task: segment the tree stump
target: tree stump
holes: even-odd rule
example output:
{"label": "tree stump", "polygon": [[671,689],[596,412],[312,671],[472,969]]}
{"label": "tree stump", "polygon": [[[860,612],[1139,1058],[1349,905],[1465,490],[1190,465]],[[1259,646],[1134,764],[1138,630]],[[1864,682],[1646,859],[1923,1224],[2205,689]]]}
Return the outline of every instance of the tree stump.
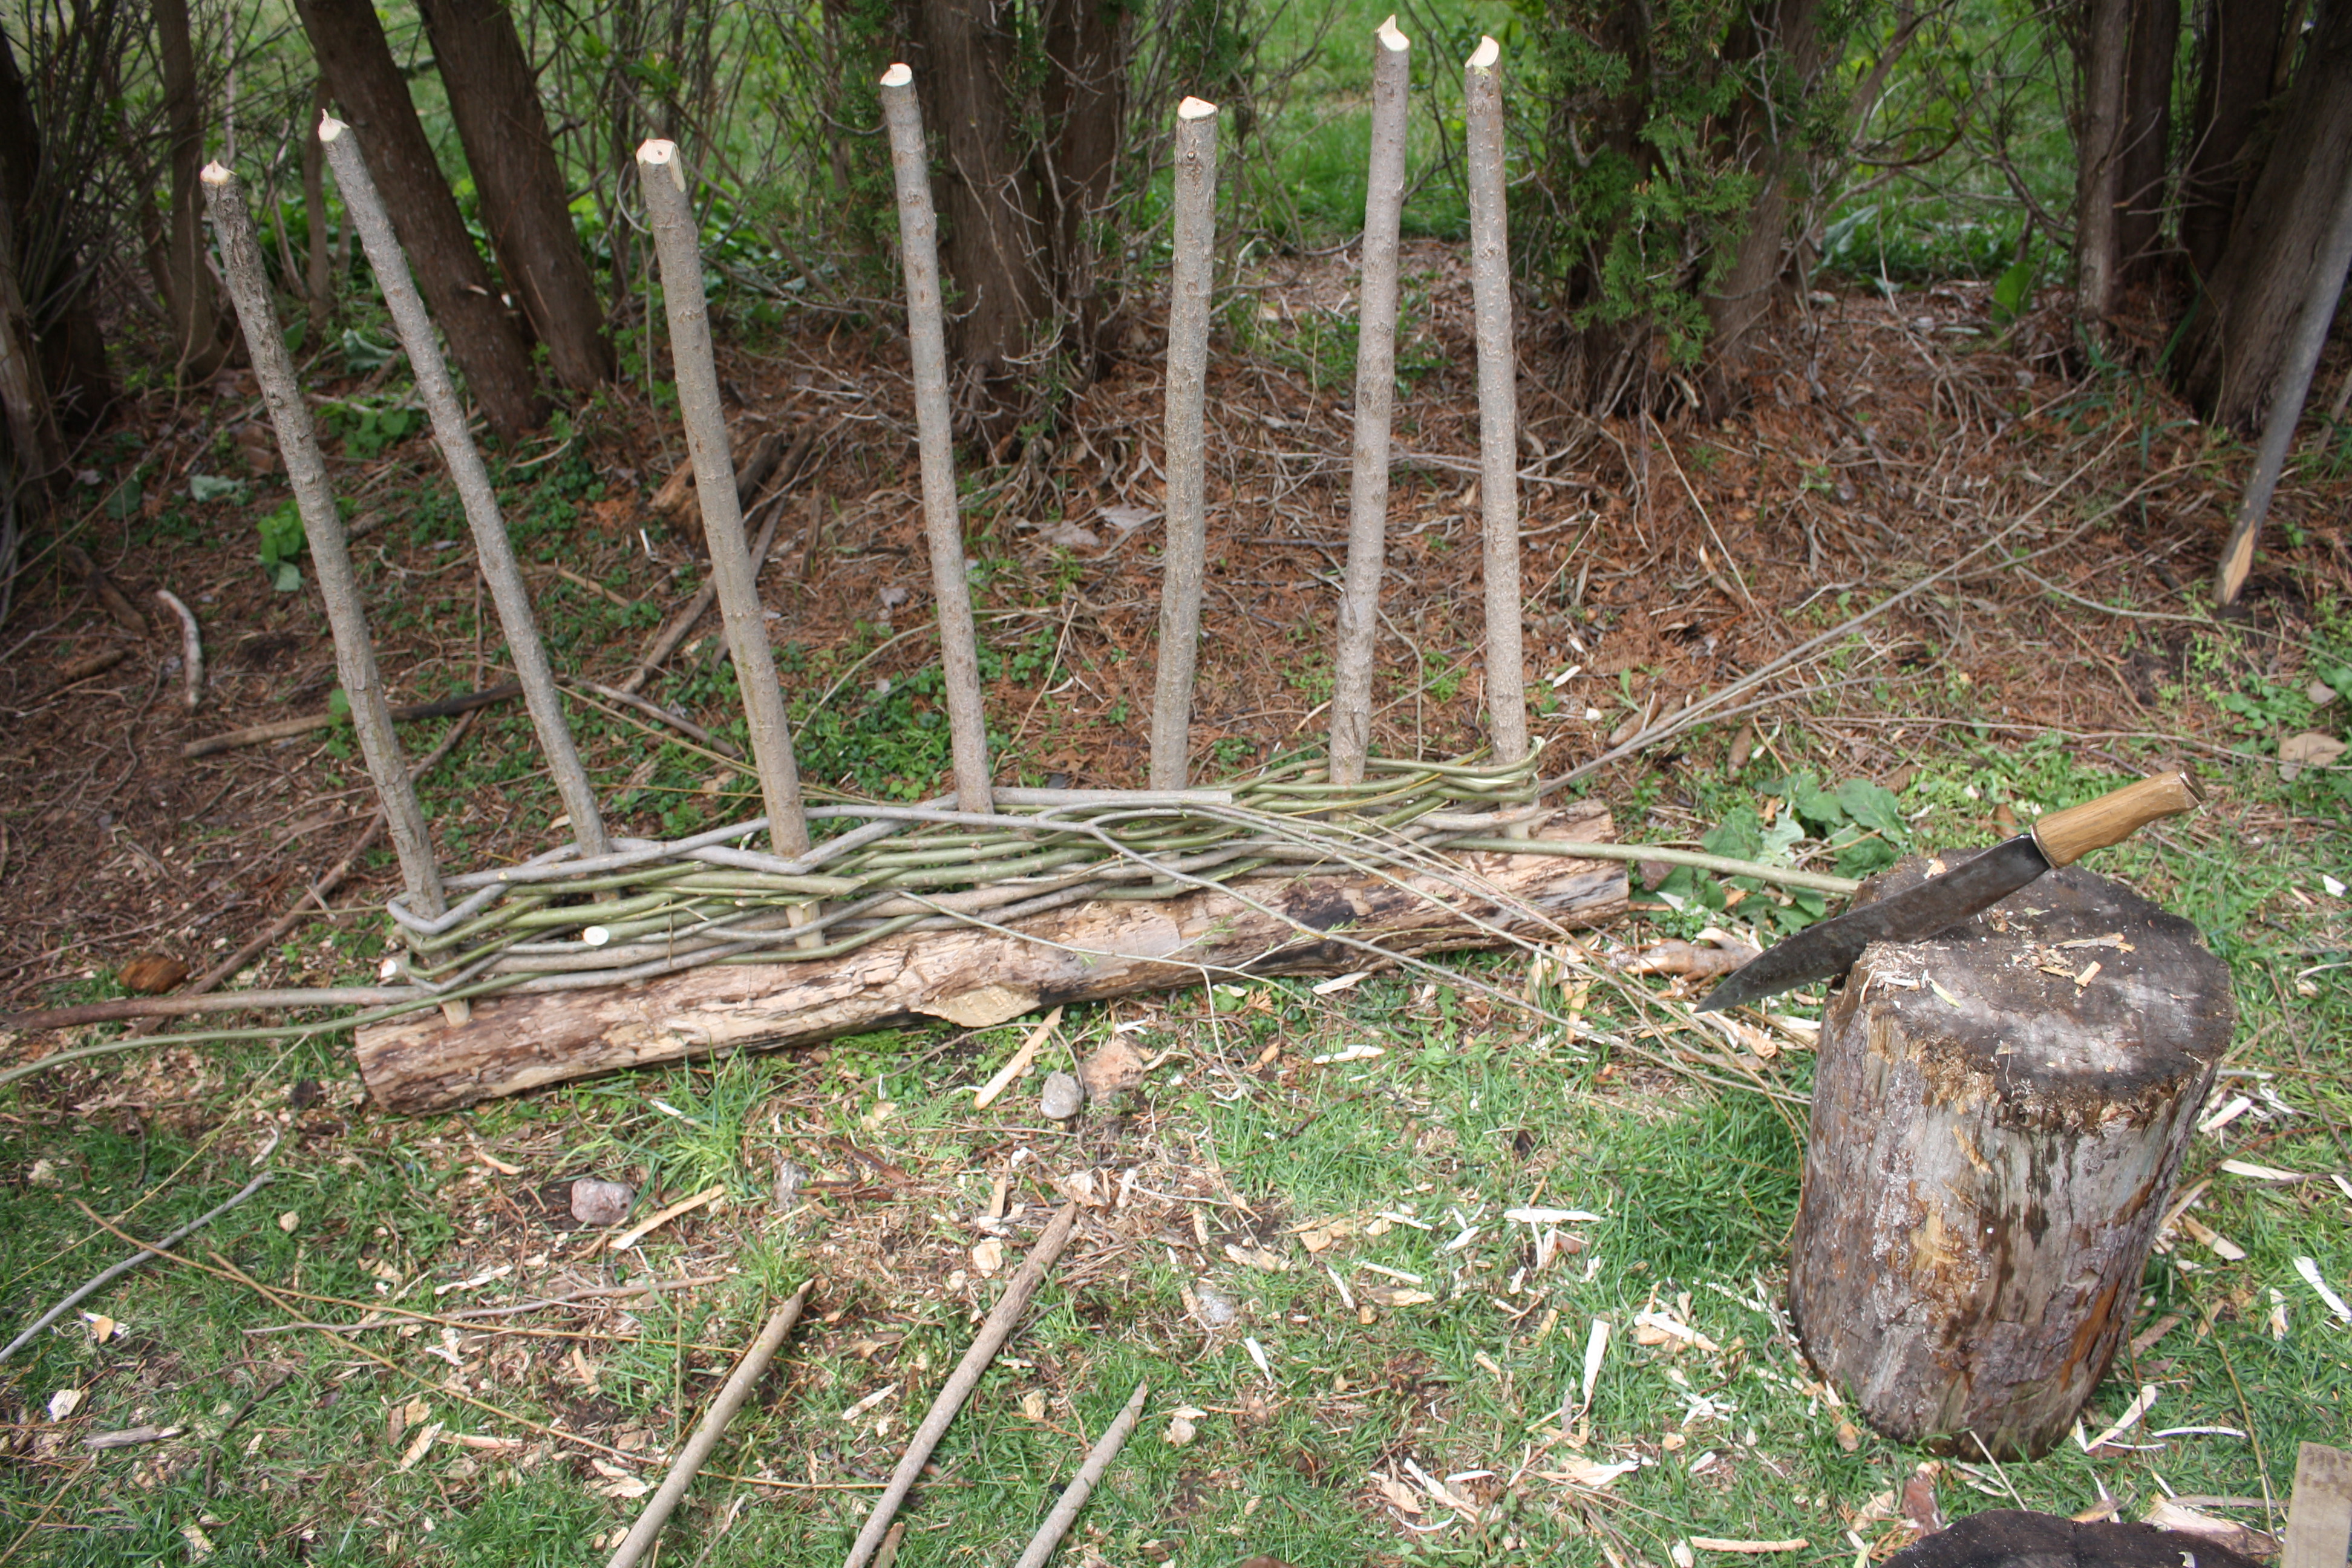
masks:
{"label": "tree stump", "polygon": [[[2040,1456],[2065,1433],[2101,1376],[2134,1313],[2144,1261],[2234,1018],[2226,968],[2200,945],[2193,927],[2115,882],[2074,867],[2050,873],[1967,922],[1926,942],[1867,947],[1823,1019],[1790,1290],[1794,1324],[1811,1362],[1885,1436],[2002,1458]],[[1941,865],[1912,858],[1864,886],[1862,901],[1916,885]]]}

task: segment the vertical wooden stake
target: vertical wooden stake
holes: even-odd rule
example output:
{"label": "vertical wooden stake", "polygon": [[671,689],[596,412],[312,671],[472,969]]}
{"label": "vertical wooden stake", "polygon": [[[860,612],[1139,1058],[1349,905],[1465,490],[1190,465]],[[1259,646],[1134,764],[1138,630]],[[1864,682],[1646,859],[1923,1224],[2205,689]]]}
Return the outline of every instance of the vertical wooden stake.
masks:
{"label": "vertical wooden stake", "polygon": [[672,348],[675,378],[723,623],[746,716],[773,845],[780,855],[796,857],[810,848],[794,752],[743,527],[718,383],[692,203],[675,143],[654,138],[637,150],[639,179],[654,232]]}
{"label": "vertical wooden stake", "polygon": [[1465,67],[1467,164],[1481,445],[1486,637],[1485,672],[1490,732],[1497,761],[1515,764],[1527,755],[1528,744],[1524,679],[1517,466],[1516,363],[1507,237],[1504,124],[1497,72],[1499,45],[1485,37]]}
{"label": "vertical wooden stake", "polygon": [[1187,784],[1191,716],[1200,626],[1205,543],[1205,384],[1213,260],[1213,216],[1216,172],[1216,105],[1189,96],[1179,105],[1175,143],[1171,284],[1164,411],[1165,514],[1166,538],[1150,763],[1150,787],[1178,790]]}
{"label": "vertical wooden stake", "polygon": [[889,139],[901,233],[927,542],[940,639],[958,808],[974,813],[991,810],[990,770],[974,632],[956,495],[948,395],[944,320],[937,250],[937,225],[929,188],[926,143],[910,68],[897,62],[880,78],[880,94]]}
{"label": "vertical wooden stake", "polygon": [[348,540],[331,491],[313,425],[278,325],[238,180],[229,169],[215,162],[201,174],[210,215],[220,246],[225,275],[302,521],[334,641],[339,672],[364,762],[377,793],[402,869],[410,908],[423,916],[438,916],[446,905],[423,815],[395,737],[348,550]]}
{"label": "vertical wooden stake", "polygon": [[2215,592],[2219,605],[2233,605],[2250,572],[2256,541],[2294,436],[2316,366],[2329,333],[2348,268],[2352,268],[2352,172],[2348,172],[2330,228],[2322,244],[2313,286],[2274,392],[2256,463],[2238,520],[2225,545],[2217,571]]}
{"label": "vertical wooden stake", "polygon": [[1380,589],[1383,572],[1397,317],[1399,227],[1404,186],[1410,43],[1391,16],[1377,31],[1366,216],[1362,247],[1349,554],[1339,610],[1329,742],[1329,777],[1337,784],[1360,782],[1369,748]]}
{"label": "vertical wooden stake", "polygon": [[459,495],[533,725],[582,856],[607,854],[609,846],[597,801],[572,737],[530,603],[490,481],[469,432],[467,416],[442,357],[431,321],[358,145],[343,122],[323,115],[317,131],[406,353],[438,445]]}

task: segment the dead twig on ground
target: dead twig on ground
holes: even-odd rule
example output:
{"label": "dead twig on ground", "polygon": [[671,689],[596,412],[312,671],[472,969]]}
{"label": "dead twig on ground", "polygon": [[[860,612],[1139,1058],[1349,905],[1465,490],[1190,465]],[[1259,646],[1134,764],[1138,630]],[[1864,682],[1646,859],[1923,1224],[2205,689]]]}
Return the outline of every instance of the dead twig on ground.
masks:
{"label": "dead twig on ground", "polygon": [[[379,807],[351,850],[317,882],[309,886],[301,899],[260,933],[252,938],[184,990],[183,994],[206,994],[236,973],[268,947],[310,917],[312,903],[322,912],[327,910],[326,900],[337,891],[365,854],[382,838],[385,825],[385,817]],[[456,746],[472,726],[476,713],[467,710],[431,752],[410,769],[411,781],[421,781]]]}
{"label": "dead twig on ground", "polygon": [[799,1317],[810,1288],[806,1283],[772,1315],[759,1335],[722,1386],[662,1483],[609,1562],[608,1568],[633,1568],[645,1555],[698,1470],[710,1455],[730,1422],[749,1396]]}
{"label": "dead twig on ground", "polygon": [[154,1243],[143,1244],[135,1254],[108,1268],[59,1301],[0,1350],[0,1363],[5,1362],[50,1325],[108,1284],[151,1258],[168,1255],[165,1250],[250,1199],[274,1179],[274,1170],[263,1168],[236,1194]]}
{"label": "dead twig on ground", "polygon": [[1078,1473],[1062,1493],[1052,1511],[1037,1531],[1014,1568],[1045,1568],[1070,1525],[1126,1442],[1138,1421],[1149,1392],[1148,1384],[1139,1381],[1123,1409],[1087,1458]]}
{"label": "dead twig on ground", "polygon": [[[254,725],[184,744],[180,756],[192,760],[238,748],[296,736],[345,721],[346,715],[331,710]],[[520,683],[510,682],[490,689],[391,708],[388,714],[394,721],[405,722],[457,715],[520,696]]]}
{"label": "dead twig on ground", "polygon": [[975,1387],[981,1376],[1020,1321],[1032,1296],[1066,1246],[1074,1225],[1077,1205],[1072,1201],[1058,1210],[989,1315],[973,1343],[931,1405],[845,1559],[845,1568],[866,1568],[891,1526],[892,1521],[942,1436]]}
{"label": "dead twig on ground", "polygon": [[183,649],[182,665],[184,706],[192,712],[199,707],[205,684],[204,657],[200,630],[194,615],[178,596],[165,589],[157,589],[154,596],[176,616],[181,626]]}

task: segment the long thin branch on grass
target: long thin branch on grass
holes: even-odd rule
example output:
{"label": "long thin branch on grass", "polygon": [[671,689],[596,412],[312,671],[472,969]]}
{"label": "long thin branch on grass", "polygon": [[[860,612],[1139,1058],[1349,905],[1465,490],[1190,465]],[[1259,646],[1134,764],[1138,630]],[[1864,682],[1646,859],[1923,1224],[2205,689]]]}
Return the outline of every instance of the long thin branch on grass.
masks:
{"label": "long thin branch on grass", "polygon": [[[355,1353],[444,1397],[477,1408],[492,1416],[552,1438],[633,1462],[641,1458],[580,1435],[522,1416],[459,1391],[448,1388],[362,1345],[334,1335],[338,1347]],[[103,1229],[164,1259],[188,1268],[244,1286],[285,1313],[294,1311],[284,1294],[257,1281],[215,1251],[212,1264],[201,1263],[156,1244],[144,1243],[126,1234],[76,1198],[76,1206]]]}
{"label": "long thin branch on grass", "polygon": [[1053,1218],[989,1315],[971,1345],[929,1409],[846,1557],[844,1568],[866,1568],[888,1531],[893,1519],[950,1423],[971,1395],[981,1376],[1020,1321],[1031,1298],[1066,1246],[1074,1226],[1077,1205],[1066,1202]]}
{"label": "long thin branch on grass", "polygon": [[710,1455],[730,1422],[749,1396],[799,1317],[810,1288],[805,1282],[769,1320],[718,1394],[662,1483],[609,1562],[608,1568],[633,1568],[645,1555],[696,1475]]}
{"label": "long thin branch on grass", "polygon": [[59,1318],[114,1279],[152,1258],[167,1255],[165,1250],[248,1200],[274,1179],[275,1171],[267,1167],[256,1174],[236,1194],[154,1243],[145,1244],[135,1254],[108,1268],[59,1301],[0,1350],[0,1363],[5,1363]]}
{"label": "long thin branch on grass", "polygon": [[437,914],[444,904],[442,883],[421,808],[404,768],[349,552],[348,538],[330,485],[314,424],[281,334],[239,181],[230,169],[215,163],[203,171],[207,205],[218,238],[224,271],[299,509],[334,640],[338,668],[364,761],[383,805],[411,900],[429,914]]}
{"label": "long thin branch on grass", "polygon": [[1339,607],[1328,750],[1329,773],[1334,782],[1350,785],[1361,779],[1370,745],[1372,687],[1389,494],[1398,283],[1398,248],[1405,173],[1407,100],[1410,89],[1409,41],[1390,18],[1376,34],[1370,146],[1361,258],[1349,550]]}
{"label": "long thin branch on grass", "polygon": [[317,131],[410,363],[439,449],[467,520],[482,576],[488,584],[540,746],[583,854],[602,854],[608,846],[601,811],[563,711],[562,700],[494,489],[470,432],[467,416],[442,355],[436,331],[355,138],[332,116],[322,116]]}
{"label": "long thin branch on grass", "polygon": [[1063,1491],[1051,1512],[1034,1534],[1014,1568],[1045,1568],[1065,1534],[1136,1426],[1149,1392],[1149,1384],[1139,1382],[1124,1407],[1087,1456],[1076,1476]]}

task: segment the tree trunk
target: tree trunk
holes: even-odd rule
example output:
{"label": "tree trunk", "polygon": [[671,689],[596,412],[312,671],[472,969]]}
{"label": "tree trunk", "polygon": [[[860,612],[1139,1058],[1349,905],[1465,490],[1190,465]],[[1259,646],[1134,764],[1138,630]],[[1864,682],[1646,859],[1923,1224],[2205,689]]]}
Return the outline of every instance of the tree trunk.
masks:
{"label": "tree trunk", "polygon": [[2210,280],[2228,242],[2249,173],[2245,155],[2263,106],[2270,99],[2287,0],[2212,0],[2208,12],[2200,54],[2193,135],[2182,172],[2180,227],[2183,247],[2200,288]]}
{"label": "tree trunk", "polygon": [[165,259],[166,308],[172,325],[178,381],[183,384],[202,384],[222,366],[235,344],[234,329],[218,306],[206,258],[198,175],[205,160],[205,134],[186,0],[152,0],[163,79],[171,191]]}
{"label": "tree trunk", "polygon": [[1045,195],[1053,290],[1066,316],[1080,372],[1090,379],[1103,365],[1104,329],[1117,310],[1117,297],[1108,289],[1100,239],[1118,227],[1109,207],[1126,109],[1127,49],[1123,7],[1100,0],[1048,0],[1043,34],[1048,69],[1042,91],[1050,139],[1040,151],[1038,182]]}
{"label": "tree trunk", "polygon": [[2272,402],[2304,301],[2319,284],[2320,253],[2352,164],[2352,4],[2327,5],[2305,43],[2305,57],[2290,87],[2275,136],[2184,335],[2182,387],[2203,417],[2250,433],[2259,426]]}
{"label": "tree trunk", "polygon": [[0,203],[6,203],[15,224],[13,264],[31,338],[18,347],[32,354],[47,394],[51,421],[60,436],[70,440],[97,427],[115,403],[116,392],[106,361],[105,342],[96,312],[94,275],[85,268],[64,219],[65,196],[44,174],[56,166],[44,157],[42,131],[5,30],[0,30]]}
{"label": "tree trunk", "polygon": [[[2228,970],[2198,943],[2195,928],[2112,881],[2071,867],[2047,875],[1973,920],[1921,943],[1873,943],[1823,1017],[1790,1286],[1790,1314],[1808,1357],[1877,1430],[1896,1439],[2005,1458],[2039,1458],[2065,1435],[2135,1317],[2146,1258],[2234,1020]],[[1922,882],[1927,867],[1915,858],[1865,887],[1864,900]]]}
{"label": "tree trunk", "polygon": [[331,92],[323,76],[314,85],[309,124],[305,127],[302,168],[302,187],[308,237],[305,286],[310,343],[323,346],[331,327],[336,276],[329,237],[324,186],[325,150],[318,133],[320,120],[331,105]]}
{"label": "tree trunk", "polygon": [[916,81],[927,125],[934,129],[935,200],[944,228],[943,261],[956,295],[950,300],[950,356],[959,426],[991,444],[1003,439],[1025,408],[1016,362],[1029,354],[1050,306],[1048,242],[1034,167],[1024,153],[1025,139],[1012,93],[1018,68],[1013,12],[976,0],[913,0]]}
{"label": "tree trunk", "polygon": [[1738,50],[1756,58],[1767,80],[1763,92],[1746,98],[1732,116],[1738,163],[1756,174],[1760,184],[1730,266],[1705,302],[1709,326],[1707,380],[1709,402],[1719,409],[1741,401],[1737,386],[1748,361],[1754,330],[1771,310],[1786,267],[1792,184],[1801,172],[1805,150],[1794,141],[1801,106],[1818,88],[1822,64],[1818,0],[1778,0]]}
{"label": "tree trunk", "polygon": [[[64,471],[68,460],[56,424],[40,363],[34,353],[34,336],[18,279],[14,223],[8,202],[0,198],[0,414],[4,414],[12,458],[8,483],[25,480],[30,492],[44,492]],[[0,563],[0,570],[14,567],[14,560]]]}
{"label": "tree trunk", "polygon": [[2156,276],[2170,163],[2171,104],[2181,23],[2180,0],[2133,0],[2118,187],[2117,249],[2122,283],[2145,283]]}
{"label": "tree trunk", "polygon": [[530,362],[520,333],[489,286],[488,274],[465,227],[446,178],[436,162],[370,0],[297,0],[297,8],[323,72],[356,136],[423,292],[489,425],[501,438],[514,440],[537,426],[541,416]]}
{"label": "tree trunk", "polygon": [[[737,967],[715,965],[638,984],[477,1001],[469,1024],[447,1028],[435,1014],[362,1028],[356,1047],[362,1079],[380,1104],[408,1114],[440,1110],[595,1073],[749,1048],[795,1045],[943,1017],[972,1028],[1003,1022],[1040,1007],[1201,984],[1203,973],[1235,968],[1276,974],[1366,968],[1373,955],[1345,942],[1305,937],[1290,921],[1409,954],[1491,945],[1492,937],[1464,921],[1454,907],[1467,902],[1483,920],[1518,925],[1509,902],[1530,903],[1563,926],[1591,926],[1622,912],[1628,892],[1624,867],[1613,863],[1540,856],[1462,855],[1458,869],[1490,887],[1505,902],[1468,899],[1437,878],[1407,878],[1407,887],[1366,877],[1253,879],[1242,884],[1253,900],[1290,918],[1259,912],[1228,893],[1202,891],[1163,900],[1095,901],[1017,922],[1014,935],[972,927],[908,931],[834,959]],[[1591,842],[1610,836],[1609,812],[1596,801],[1569,806],[1541,825],[1537,837]]]}
{"label": "tree trunk", "polygon": [[2119,220],[2126,79],[2130,51],[2132,0],[2084,0],[2076,45],[2080,96],[2075,117],[2077,174],[2075,206],[2077,288],[2076,317],[2085,333],[2104,343],[2106,320],[2114,306],[2121,263]]}
{"label": "tree trunk", "polygon": [[[1627,405],[1646,406],[1653,401],[1662,363],[1657,325],[1645,314],[1622,315],[1607,310],[1613,230],[1587,237],[1567,277],[1560,316],[1568,322],[1557,388],[1569,402],[1598,417]],[[1660,174],[1659,152],[1642,133],[1654,108],[1655,68],[1647,7],[1625,0],[1610,5],[1592,34],[1595,49],[1623,61],[1623,75],[1612,78],[1617,90],[1586,103],[1558,103],[1547,136],[1551,145],[1575,147],[1580,164],[1600,161],[1604,154],[1622,162],[1623,180],[1636,188]],[[1595,318],[1579,326],[1573,319],[1593,306],[1604,307]],[[1580,142],[1575,126],[1581,119],[1593,132]]]}
{"label": "tree trunk", "polygon": [[613,350],[604,334],[604,313],[570,214],[566,192],[531,69],[510,15],[497,0],[419,0],[454,119],[480,196],[483,219],[510,292],[545,345],[557,377],[566,387],[583,392],[612,379]]}

